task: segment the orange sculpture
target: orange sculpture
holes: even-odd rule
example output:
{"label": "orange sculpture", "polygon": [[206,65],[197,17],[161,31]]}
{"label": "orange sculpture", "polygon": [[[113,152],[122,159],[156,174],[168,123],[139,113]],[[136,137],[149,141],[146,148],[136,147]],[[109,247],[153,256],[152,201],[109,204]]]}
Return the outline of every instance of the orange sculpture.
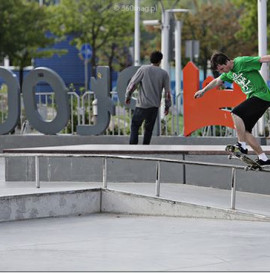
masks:
{"label": "orange sculpture", "polygon": [[[200,89],[199,82],[199,70],[191,61],[183,68],[183,81],[184,125],[184,136],[189,136],[193,132],[203,127],[213,125],[219,125],[234,128],[234,126],[230,111],[224,108],[232,108],[236,106],[246,99],[246,97],[237,84],[233,83],[233,90],[229,89],[221,90],[217,88],[210,90],[201,98],[195,99],[194,96],[195,92]],[[215,78],[209,76],[203,83],[203,87]]]}

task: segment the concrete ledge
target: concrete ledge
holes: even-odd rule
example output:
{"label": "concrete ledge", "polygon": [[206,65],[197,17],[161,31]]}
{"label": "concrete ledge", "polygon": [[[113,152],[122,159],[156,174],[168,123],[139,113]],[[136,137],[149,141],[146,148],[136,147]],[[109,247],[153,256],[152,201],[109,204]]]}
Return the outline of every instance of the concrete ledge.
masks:
{"label": "concrete ledge", "polygon": [[[4,149],[15,148],[44,147],[45,146],[73,145],[93,144],[97,144],[124,145],[129,143],[129,136],[107,136],[103,135],[95,136],[64,135],[57,135],[27,134],[25,135],[0,135],[0,151],[1,153]],[[167,136],[153,136],[152,138],[151,145],[225,145],[229,143],[235,143],[237,138],[225,137],[195,137]],[[262,145],[266,144],[265,138],[258,139]],[[139,143],[142,143],[142,139],[143,138],[139,137]]]}
{"label": "concrete ledge", "polygon": [[[0,153],[5,149],[14,148],[41,147],[46,146],[73,145],[92,144],[108,144],[121,145],[129,143],[129,136],[107,136],[103,135],[95,136],[62,135],[55,135],[29,134],[24,135],[0,135]],[[225,145],[229,143],[236,143],[237,139],[234,137],[194,137],[172,136],[153,136],[152,138],[151,145]],[[258,138],[258,141],[263,145],[268,145],[269,140],[265,138]],[[139,143],[142,143],[142,139],[143,138],[139,137]]]}
{"label": "concrete ledge", "polygon": [[[175,155],[173,154],[179,155],[229,155],[225,150],[226,145],[115,145],[111,144],[95,145],[86,144],[84,145],[55,146],[38,147],[32,148],[6,149],[2,152],[6,153],[25,154],[34,154],[38,153],[51,154],[111,154],[125,155],[127,154],[131,155],[143,154]],[[265,153],[270,154],[270,146],[262,146]],[[249,147],[249,154],[254,155],[254,151]]]}
{"label": "concrete ledge", "polygon": [[0,197],[0,222],[5,221],[19,220],[63,216],[80,215],[100,212],[101,193],[99,189],[94,189],[90,190],[85,190],[67,191],[46,193],[19,195],[13,195],[2,197]]}
{"label": "concrete ledge", "polygon": [[110,190],[103,190],[102,197],[102,206],[101,211],[104,212],[142,215],[161,216],[169,216],[191,218],[223,219],[228,220],[236,220],[259,221],[270,221],[270,218],[262,215],[258,215],[237,210],[225,209],[206,206],[199,205],[153,197]]}
{"label": "concrete ledge", "polygon": [[111,213],[146,215],[184,217],[218,219],[257,221],[270,221],[270,217],[236,210],[224,209],[187,203],[142,195],[123,192],[112,190],[106,190],[98,188],[92,189],[65,191],[35,194],[13,195],[0,197],[0,222],[8,221],[32,219],[51,217],[78,215],[83,215],[102,212]]}

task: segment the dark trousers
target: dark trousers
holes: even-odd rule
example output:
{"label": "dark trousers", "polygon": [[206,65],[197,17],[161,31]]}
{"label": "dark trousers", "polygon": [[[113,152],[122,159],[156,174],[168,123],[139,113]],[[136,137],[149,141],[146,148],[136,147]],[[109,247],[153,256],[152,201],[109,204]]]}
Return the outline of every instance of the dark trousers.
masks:
{"label": "dark trousers", "polygon": [[158,112],[158,107],[146,108],[142,108],[136,107],[133,116],[131,125],[130,144],[138,144],[138,135],[139,129],[144,121],[145,121],[144,128],[144,133],[143,144],[146,145],[150,144],[152,133],[156,119]]}

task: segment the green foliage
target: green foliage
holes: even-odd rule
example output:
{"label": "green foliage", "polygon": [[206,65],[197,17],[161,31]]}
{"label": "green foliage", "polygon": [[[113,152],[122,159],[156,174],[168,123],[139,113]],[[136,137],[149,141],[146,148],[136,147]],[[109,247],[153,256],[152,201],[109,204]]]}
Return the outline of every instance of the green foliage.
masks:
{"label": "green foliage", "polygon": [[[47,28],[49,17],[47,16],[46,9],[41,7],[35,2],[23,0],[12,0],[8,1],[1,1],[0,4],[1,30],[3,31],[3,36],[1,35],[1,55],[8,55],[14,63],[22,66],[29,65],[31,58],[35,57],[35,54],[39,54],[36,49],[45,47],[53,43],[55,39],[46,37],[44,33],[48,30]],[[7,6],[6,3],[10,3]]]}
{"label": "green foliage", "polygon": [[92,47],[93,53],[91,61],[92,67],[96,67],[97,65],[108,64],[112,68],[117,60],[117,65],[123,66],[123,61],[120,60],[127,56],[125,53],[123,57],[123,48],[128,48],[131,44],[133,37],[133,24],[134,12],[126,10],[119,6],[119,1],[115,0],[91,0],[93,1],[85,0],[62,0],[60,5],[54,7],[54,15],[52,19],[53,21],[57,22],[60,27],[54,29],[54,32],[59,35],[63,35],[72,34],[74,38],[73,43],[79,49],[83,43],[89,43]]}
{"label": "green foliage", "polygon": [[204,77],[206,77],[208,62],[214,51],[222,51],[232,58],[233,58],[239,55],[253,55],[254,51],[253,44],[236,36],[236,33],[242,30],[238,18],[242,15],[243,9],[232,4],[231,1],[227,1],[222,4],[211,5],[210,3],[200,5],[199,9],[193,13],[189,14],[189,15],[184,22],[183,33],[183,40],[200,40],[200,56],[196,63],[204,69]]}
{"label": "green foliage", "polygon": [[0,1],[0,33],[1,37],[0,42],[0,58],[3,59],[3,57],[8,56],[14,66],[20,67],[20,84],[22,85],[23,67],[31,65],[32,58],[39,57],[47,57],[52,55],[57,52],[62,54],[66,52],[46,49],[41,51],[38,49],[42,48],[46,48],[51,45],[56,41],[53,37],[47,37],[45,34],[48,30],[51,15],[46,6],[40,7],[36,1],[18,0],[11,0],[7,1]]}
{"label": "green foliage", "polygon": [[[232,58],[241,55],[257,55],[257,0],[183,0],[179,1],[175,0],[141,0],[141,6],[157,6],[156,12],[151,13],[141,12],[141,20],[156,19],[161,20],[162,13],[162,9],[181,8],[191,9],[189,15],[176,14],[177,19],[183,21],[182,38],[183,45],[182,48],[182,55],[183,67],[189,59],[184,58],[185,54],[185,49],[184,40],[199,40],[200,44],[200,58],[194,62],[203,69],[206,77],[209,60],[213,52],[217,50],[225,52]],[[141,58],[145,63],[149,58],[150,52],[161,47],[161,28],[147,27],[142,26],[142,31]],[[268,14],[268,21],[270,24],[270,1],[267,2]],[[172,31],[170,37],[174,36]]]}
{"label": "green foliage", "polygon": [[[253,0],[232,0],[233,4],[234,4],[242,10],[241,15],[239,18],[239,22],[241,26],[242,27],[240,31],[235,34],[238,38],[243,40],[249,43],[253,44],[253,48],[257,51],[257,44],[258,39],[257,35],[258,33],[258,12],[257,7],[258,5],[257,1]],[[268,0],[267,3],[267,19],[268,25],[269,27],[270,21],[270,3]],[[268,26],[268,35],[270,34],[270,31]]]}

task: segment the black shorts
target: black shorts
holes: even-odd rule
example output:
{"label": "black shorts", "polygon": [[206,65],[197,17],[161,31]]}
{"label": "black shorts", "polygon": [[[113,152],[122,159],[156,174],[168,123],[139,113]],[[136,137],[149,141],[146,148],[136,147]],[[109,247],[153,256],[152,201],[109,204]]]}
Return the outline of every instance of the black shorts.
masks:
{"label": "black shorts", "polygon": [[270,101],[266,101],[261,99],[257,97],[251,97],[243,102],[237,106],[232,110],[232,113],[242,118],[243,122],[244,122],[246,131],[250,132],[251,133],[254,126],[257,122],[263,115],[270,105]]}

